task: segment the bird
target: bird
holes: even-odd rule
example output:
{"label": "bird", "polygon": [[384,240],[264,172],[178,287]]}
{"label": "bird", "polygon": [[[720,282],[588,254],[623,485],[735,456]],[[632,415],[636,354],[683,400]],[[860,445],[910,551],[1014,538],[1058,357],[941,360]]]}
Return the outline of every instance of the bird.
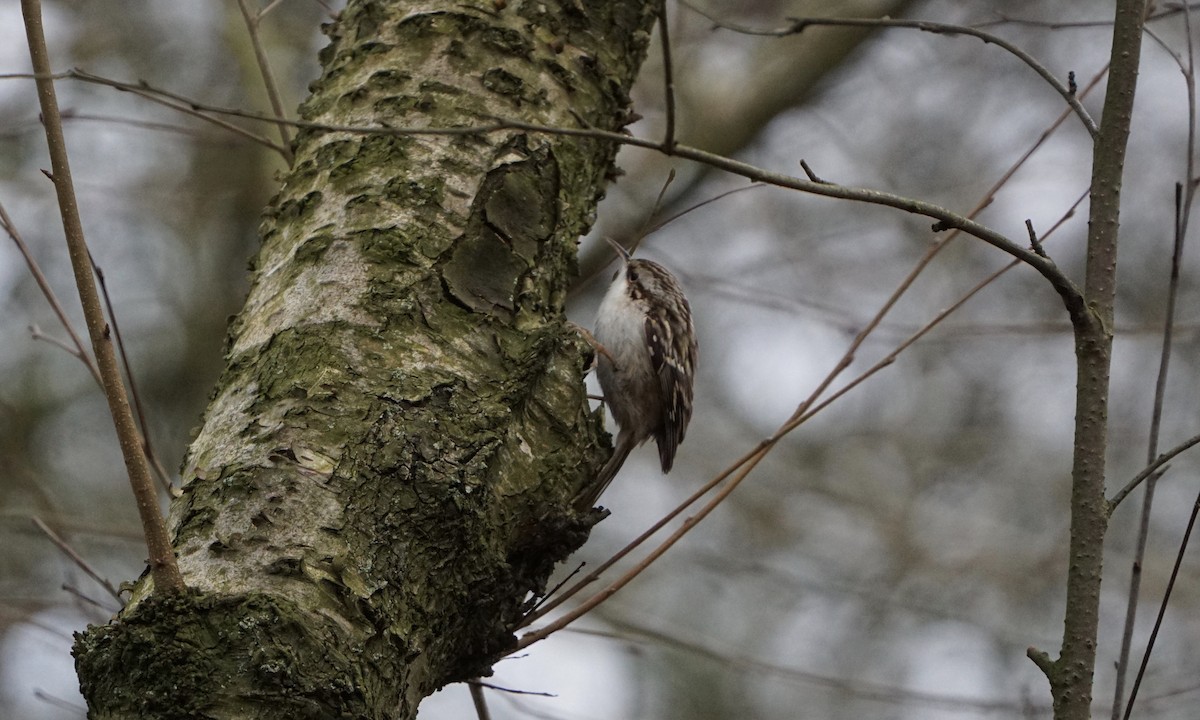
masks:
{"label": "bird", "polygon": [[699,348],[690,305],[677,278],[658,262],[632,257],[630,252],[611,238],[605,238],[618,254],[623,264],[602,300],[594,326],[597,372],[605,403],[619,427],[612,456],[578,498],[577,507],[582,510],[592,507],[614,478],[631,451],[653,437],[657,444],[662,472],[669,473],[692,416],[694,379]]}

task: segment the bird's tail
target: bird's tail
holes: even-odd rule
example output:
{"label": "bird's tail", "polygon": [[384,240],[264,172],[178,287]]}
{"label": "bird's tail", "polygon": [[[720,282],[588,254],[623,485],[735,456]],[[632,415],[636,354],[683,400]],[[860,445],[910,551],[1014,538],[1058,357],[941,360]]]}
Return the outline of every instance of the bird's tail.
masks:
{"label": "bird's tail", "polygon": [[593,507],[620,469],[635,445],[632,441],[632,436],[624,432],[620,432],[612,455],[594,479],[576,499],[575,506],[577,511],[583,512]]}

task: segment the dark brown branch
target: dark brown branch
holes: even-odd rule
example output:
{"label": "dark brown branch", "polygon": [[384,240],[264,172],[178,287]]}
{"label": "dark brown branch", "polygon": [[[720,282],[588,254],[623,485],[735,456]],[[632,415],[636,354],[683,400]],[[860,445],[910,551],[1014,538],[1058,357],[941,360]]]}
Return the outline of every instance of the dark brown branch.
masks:
{"label": "dark brown branch", "polygon": [[53,81],[50,77],[50,64],[42,25],[40,0],[22,0],[22,9],[33,69],[38,76],[36,82],[53,173],[52,177],[58,200],[71,261],[97,365],[116,430],[146,539],[150,566],[156,587],[163,593],[180,592],[184,588],[159,507],[157,497],[116,361],[115,353],[92,274],[77,204]]}

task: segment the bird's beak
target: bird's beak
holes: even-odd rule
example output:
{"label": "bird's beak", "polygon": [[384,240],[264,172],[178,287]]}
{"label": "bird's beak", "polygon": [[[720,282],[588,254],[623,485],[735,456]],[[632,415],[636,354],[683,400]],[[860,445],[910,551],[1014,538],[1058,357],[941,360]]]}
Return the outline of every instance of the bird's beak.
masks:
{"label": "bird's beak", "polygon": [[606,236],[604,238],[609,244],[616,251],[623,261],[627,261],[630,260],[631,256],[630,252],[615,240]]}

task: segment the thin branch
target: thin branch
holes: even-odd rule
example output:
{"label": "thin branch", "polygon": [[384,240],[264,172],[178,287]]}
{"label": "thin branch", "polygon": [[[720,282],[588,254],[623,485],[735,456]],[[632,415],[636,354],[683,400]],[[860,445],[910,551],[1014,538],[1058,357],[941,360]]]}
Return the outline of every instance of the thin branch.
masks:
{"label": "thin branch", "polygon": [[675,94],[670,40],[669,35],[666,0],[659,0],[659,28],[662,47],[662,54],[664,78],[664,96],[665,118],[666,125],[662,147],[669,153],[676,146],[675,131]]}
{"label": "thin branch", "polygon": [[270,13],[285,0],[273,0],[260,10],[255,19],[260,22],[264,17]]}
{"label": "thin branch", "polygon": [[547,692],[523,690],[502,686],[486,682],[477,678],[466,682],[472,686],[476,686],[493,690],[504,693],[516,695],[522,695],[553,698],[559,696],[555,694]]}
{"label": "thin branch", "polygon": [[86,363],[90,361],[90,357],[82,354],[78,349],[67,342],[58,338],[44,333],[39,326],[35,324],[27,327],[30,333],[31,339],[48,343],[63,350],[73,357]]}
{"label": "thin branch", "polygon": [[856,698],[876,701],[898,706],[913,705],[946,711],[967,711],[973,713],[1005,713],[1018,715],[1027,707],[1012,701],[991,701],[965,696],[925,692],[889,685],[819,673],[786,666],[744,655],[727,652],[665,632],[626,621],[615,621],[615,625],[620,631],[589,629],[573,629],[569,632],[615,640],[626,644],[657,648],[666,648],[717,663],[724,669],[728,668],[756,678],[773,677],[804,684],[836,689]]}
{"label": "thin branch", "polygon": [[[153,87],[146,83],[131,84],[113,80],[78,69],[74,69],[61,73],[17,73],[0,75],[0,78],[31,78],[39,80],[75,79],[85,82],[109,87],[122,92],[127,92],[155,103],[202,120],[286,156],[286,149],[266,138],[213,115],[220,114],[266,122],[277,123],[276,119],[262,114],[239,111],[224,111],[191,101],[183,96]],[[288,121],[288,125],[295,127],[299,126],[296,121]]]}
{"label": "thin branch", "polygon": [[59,75],[37,74],[42,79],[58,77],[76,79],[128,90],[135,88],[185,102],[195,112],[215,113],[272,123],[286,123],[294,127],[360,135],[478,135],[513,130],[571,137],[585,137],[654,150],[716,168],[754,181],[822,196],[890,207],[935,220],[934,231],[961,230],[1029,264],[1049,281],[1072,312],[1082,307],[1082,295],[1067,276],[1052,263],[988,227],[936,205],[882,191],[838,185],[830,182],[815,182],[786,174],[772,172],[759,167],[681,144],[668,151],[658,142],[617,132],[587,127],[575,128],[549,126],[496,116],[487,116],[491,124],[457,127],[374,127],[330,124],[299,120],[282,120],[243,110],[208,106],[144,84],[136,86],[109,80],[77,69]]}
{"label": "thin branch", "polygon": [[[1101,27],[1110,27],[1114,24],[1112,20],[1079,21],[1063,22],[1050,22],[1009,16],[999,12],[995,12],[996,20],[977,23],[971,27],[985,27],[1002,24],[1008,24],[1039,28],[1054,31],[1068,29],[1083,29]],[[1200,8],[1200,4],[1164,3],[1164,9],[1146,16],[1146,23],[1175,16],[1188,10]]]}
{"label": "thin branch", "polygon": [[1186,549],[1200,510],[1200,494],[1198,494],[1193,506],[1164,594],[1150,637],[1131,691],[1129,700],[1124,713],[1124,720],[1129,720],[1130,716],[1154,646],[1164,618],[1166,609],[1177,578]]}
{"label": "thin branch", "polygon": [[1153,475],[1155,471],[1178,455],[1200,443],[1200,435],[1195,435],[1160,455],[1135,476],[1108,501],[1108,511],[1110,515],[1125,498],[1144,481]]}
{"label": "thin branch", "polygon": [[58,535],[40,518],[35,516],[31,519],[37,528],[62,552],[77,566],[86,574],[100,585],[123,606],[124,601],[115,587],[98,573],[64,540]]}
{"label": "thin branch", "polygon": [[117,364],[108,326],[105,321],[88,260],[88,253],[78,209],[53,81],[49,79],[50,63],[42,24],[40,0],[22,0],[21,5],[33,69],[38,76],[36,83],[51,161],[53,183],[56,191],[70,257],[99,373],[101,377],[145,535],[154,582],[160,592],[171,593],[183,591],[184,585],[170,543]]}
{"label": "thin branch", "polygon": [[[1071,313],[1082,312],[1082,293],[1056,265],[988,227],[936,205],[882,191],[838,185],[830,182],[816,182],[785,174],[772,172],[759,167],[678,143],[669,150],[658,142],[621,133],[587,127],[575,128],[555,127],[495,116],[488,116],[494,124],[446,128],[424,127],[372,127],[329,124],[298,120],[281,120],[242,110],[216,107],[181,99],[188,102],[191,110],[224,114],[273,123],[286,123],[294,127],[366,135],[478,135],[511,130],[604,140],[654,150],[716,168],[754,181],[822,196],[890,207],[935,220],[934,231],[961,230],[1029,264],[1052,284]],[[73,78],[126,89],[133,87],[76,70],[57,76],[48,73],[38,74],[41,79],[56,77]],[[163,90],[152,89],[143,83],[140,89],[174,98],[181,98]]]}
{"label": "thin branch", "polygon": [[[647,235],[651,234],[680,218],[694,211],[732,195],[746,191],[764,187],[763,183],[753,183],[725,191],[687,207],[651,225],[643,234]],[[656,203],[656,208],[660,203],[664,193],[660,193],[659,199]]]}
{"label": "thin branch", "polygon": [[33,692],[35,699],[59,709],[74,713],[79,717],[84,717],[88,711],[88,708],[71,702],[59,697],[48,693],[41,689],[35,688]]}
{"label": "thin branch", "polygon": [[483,687],[481,683],[477,681],[468,681],[468,686],[478,720],[491,720],[491,715],[486,703],[486,699],[483,692]]}
{"label": "thin branch", "polygon": [[[2,205],[0,205],[0,224],[17,246],[40,290],[74,344],[74,350],[65,344],[61,345],[83,362],[98,384],[103,388],[103,383],[95,364],[85,349],[81,339],[70,322],[63,307],[15,226]],[[35,328],[31,328],[31,332],[36,332]],[[49,341],[47,336],[41,336]]]}
{"label": "thin branch", "polygon": [[566,576],[537,601],[526,615],[527,617],[535,613],[548,602],[574,577],[585,567],[586,563],[580,563]]}
{"label": "thin branch", "polygon": [[[255,56],[275,118],[286,120],[287,114],[285,110],[280,91],[259,35],[259,23],[261,16],[252,14],[246,0],[236,0],[248,31]],[[281,152],[287,165],[291,167],[294,162],[294,155],[291,148],[292,140],[288,125],[284,123],[277,123],[277,129],[281,138]]]}
{"label": "thin branch", "polygon": [[887,18],[828,18],[820,17],[790,18],[789,26],[772,29],[756,28],[723,21],[685,0],[679,0],[681,5],[701,15],[718,27],[747,35],[775,37],[784,37],[800,33],[808,27],[821,26],[916,29],[920,31],[951,36],[964,35],[977,38],[987,44],[993,44],[1014,56],[1035,72],[1061,96],[1080,120],[1094,140],[1098,135],[1098,127],[1090,115],[1067,86],[1060,81],[1039,61],[1021,48],[996,35],[973,27],[918,20],[910,20]]}
{"label": "thin branch", "polygon": [[[1184,233],[1182,229],[1182,186],[1177,182],[1175,190],[1174,246],[1172,256],[1159,369],[1156,382],[1148,443],[1148,462],[1153,462],[1158,450],[1159,437],[1171,348]],[[1112,714],[1114,720],[1118,718],[1123,702],[1124,682],[1127,671],[1139,597],[1143,563],[1150,530],[1150,521],[1157,479],[1156,475],[1146,479],[1133,559],[1131,565],[1130,585],[1120,651],[1118,657]]]}
{"label": "thin branch", "polygon": [[[57,297],[4,208],[0,204],[0,224],[17,246],[37,284],[58,318],[60,323],[71,338],[71,344],[46,334],[36,325],[30,325],[29,330],[33,339],[48,342],[64,350],[84,363],[98,386],[103,390],[104,385],[97,368],[91,357],[84,348],[82,341],[74,329]],[[128,364],[126,359],[125,370],[130,379],[130,386],[140,419],[143,449],[165,489],[171,491],[170,480],[162,464],[153,452],[148,440],[148,428]],[[118,327],[102,274],[92,260],[89,252],[89,260],[99,279],[109,317],[113,318],[113,327],[123,360],[126,356]]]}
{"label": "thin branch", "polygon": [[1032,220],[1027,218],[1025,223],[1030,241],[1030,245],[1034,252],[1040,256],[1048,259],[1049,256],[1046,253],[1037,235],[1032,223]]}
{"label": "thin branch", "polygon": [[109,606],[85,594],[80,590],[72,585],[62,584],[59,588],[74,597],[82,603],[93,607],[110,615],[120,611],[122,604],[115,606]]}
{"label": "thin branch", "polygon": [[152,446],[147,418],[130,364],[128,354],[125,347],[115,311],[108,290],[104,273],[89,252],[88,258],[99,285],[99,289],[111,324],[117,348],[124,370],[133,404],[141,431],[141,443],[143,451],[164,490],[170,494],[173,490],[170,478]]}
{"label": "thin branch", "polygon": [[801,159],[800,164],[809,180],[816,183],[824,184],[827,182],[815,174],[805,159]]}

